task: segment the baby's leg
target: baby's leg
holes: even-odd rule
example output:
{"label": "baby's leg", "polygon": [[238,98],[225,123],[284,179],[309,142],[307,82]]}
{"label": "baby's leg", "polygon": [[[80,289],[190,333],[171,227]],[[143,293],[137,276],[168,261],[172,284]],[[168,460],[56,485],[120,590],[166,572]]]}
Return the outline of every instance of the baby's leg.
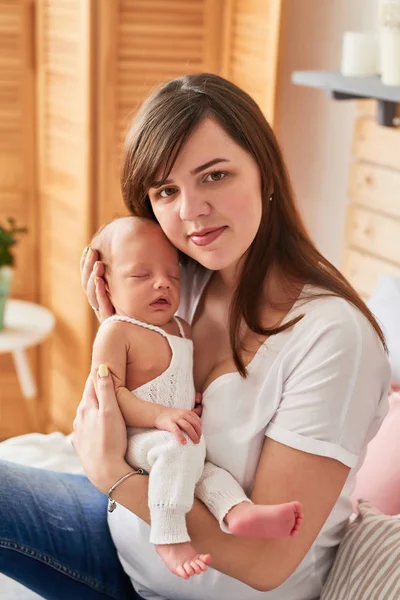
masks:
{"label": "baby's leg", "polygon": [[199,444],[193,444],[188,437],[185,445],[179,444],[174,436],[170,432],[153,431],[153,446],[148,453],[148,461],[150,466],[149,489],[149,504],[151,520],[150,542],[156,544],[156,550],[170,570],[174,573],[186,579],[192,575],[205,571],[211,560],[210,555],[199,555],[190,542],[186,524],[186,513],[192,508],[195,486],[203,470],[205,454],[205,445],[202,439]]}
{"label": "baby's leg", "polygon": [[276,538],[296,535],[303,519],[301,504],[297,502],[291,502],[278,505],[254,505],[246,495],[241,487],[229,472],[206,461],[201,479],[196,487],[195,494],[208,508],[218,521],[222,530],[239,536],[250,537]]}

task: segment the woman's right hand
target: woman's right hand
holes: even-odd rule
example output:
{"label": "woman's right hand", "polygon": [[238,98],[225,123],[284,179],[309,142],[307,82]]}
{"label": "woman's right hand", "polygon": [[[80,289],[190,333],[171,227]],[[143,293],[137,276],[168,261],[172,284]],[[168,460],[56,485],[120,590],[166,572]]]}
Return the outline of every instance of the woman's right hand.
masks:
{"label": "woman's right hand", "polygon": [[95,312],[97,318],[101,322],[114,314],[114,309],[111,303],[105,288],[104,275],[104,266],[102,262],[98,261],[98,252],[88,247],[83,252],[80,263],[81,281],[90,305]]}
{"label": "woman's right hand", "polygon": [[[92,484],[104,493],[121,477],[131,469],[125,460],[127,445],[127,429],[116,396],[112,378],[107,368],[102,365],[102,371],[99,367],[98,372],[88,377],[82,398],[78,407],[73,426],[74,430],[71,436],[71,441],[86,474]],[[97,394],[92,377],[96,378]]]}

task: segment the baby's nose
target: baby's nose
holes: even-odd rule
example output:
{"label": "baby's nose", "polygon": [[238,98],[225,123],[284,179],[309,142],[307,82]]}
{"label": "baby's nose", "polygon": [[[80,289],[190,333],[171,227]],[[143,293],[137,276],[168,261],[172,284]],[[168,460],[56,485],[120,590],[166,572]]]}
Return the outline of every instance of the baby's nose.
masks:
{"label": "baby's nose", "polygon": [[157,278],[155,283],[157,288],[165,288],[169,289],[171,285],[170,280],[168,277],[164,276],[161,276]]}

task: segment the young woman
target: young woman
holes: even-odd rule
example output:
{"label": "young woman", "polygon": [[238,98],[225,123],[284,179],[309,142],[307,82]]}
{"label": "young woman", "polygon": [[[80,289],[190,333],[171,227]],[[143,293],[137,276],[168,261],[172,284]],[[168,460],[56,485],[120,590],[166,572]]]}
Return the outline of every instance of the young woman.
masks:
{"label": "young woman", "polygon": [[[199,552],[209,552],[214,556],[211,570],[185,581],[170,573],[150,545],[146,475],[131,475],[112,492],[118,508],[109,515],[109,528],[120,562],[140,597],[153,600],[248,600],[263,598],[270,600],[313,600],[319,597],[351,512],[349,496],[368,443],[376,433],[386,413],[390,374],[383,335],[368,309],[338,271],[316,250],[301,222],[276,138],[254,101],[240,89],[216,75],[191,75],[169,82],[145,102],[127,137],[122,184],[125,202],[133,214],[155,218],[182,256],[181,305],[178,314],[192,324],[195,353],[194,370],[196,389],[203,394],[202,423],[210,461],[232,473],[255,503],[278,504],[295,498],[303,504],[305,520],[298,537],[275,540],[239,538],[222,533],[211,513],[197,500],[188,516],[189,534]],[[131,598],[127,577],[116,563],[115,552],[106,530],[105,498],[81,478],[7,465],[2,468],[1,502],[3,531],[0,554],[0,568],[48,598],[64,598],[64,583],[80,598]],[[98,396],[89,378],[74,423],[73,442],[89,480],[104,494],[131,469],[125,461],[126,433],[110,376],[98,377]],[[86,251],[82,260],[82,278],[90,303],[101,321],[113,312],[102,281],[103,268],[94,251]],[[28,515],[20,506],[20,497],[35,494]],[[11,554],[26,568],[13,569]],[[16,496],[12,526],[7,516]],[[39,571],[49,574],[39,588]]]}

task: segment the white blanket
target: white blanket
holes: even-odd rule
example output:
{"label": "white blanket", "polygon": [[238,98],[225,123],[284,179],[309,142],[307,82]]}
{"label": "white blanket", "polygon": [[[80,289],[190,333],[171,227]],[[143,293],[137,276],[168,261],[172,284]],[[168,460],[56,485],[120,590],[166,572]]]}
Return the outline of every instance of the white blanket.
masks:
{"label": "white blanket", "polygon": [[[70,442],[69,437],[59,433],[53,433],[46,435],[34,433],[8,439],[0,443],[0,458],[17,463],[58,471],[73,473],[83,473],[82,468]],[[39,600],[39,596],[4,575],[0,574],[0,600]]]}

